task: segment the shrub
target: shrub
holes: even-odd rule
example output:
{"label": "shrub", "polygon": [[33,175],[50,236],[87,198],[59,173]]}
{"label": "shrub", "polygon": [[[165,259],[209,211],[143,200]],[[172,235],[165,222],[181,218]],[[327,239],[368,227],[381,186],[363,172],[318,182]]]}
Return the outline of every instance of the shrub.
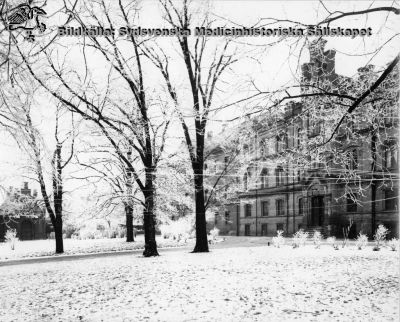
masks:
{"label": "shrub", "polygon": [[398,249],[399,245],[399,239],[393,238],[392,239],[388,241],[388,245],[392,251],[396,251]]}
{"label": "shrub", "polygon": [[73,235],[78,233],[77,230],[77,229],[74,225],[68,224],[66,225],[65,225],[63,229],[65,236],[64,238],[71,238],[72,236]]}
{"label": "shrub", "polygon": [[17,233],[15,229],[8,229],[5,235],[5,241],[9,243],[11,250],[13,250],[15,249],[15,245],[18,240]]}
{"label": "shrub", "polygon": [[284,239],[283,235],[284,231],[282,230],[278,230],[277,232],[277,236],[276,236],[272,238],[272,242],[275,247],[280,248],[280,246],[284,245],[285,240]]}
{"label": "shrub", "polygon": [[302,228],[293,235],[293,243],[292,241],[293,248],[297,248],[301,246],[302,245],[304,246],[308,237],[308,232],[304,232]]}
{"label": "shrub", "polygon": [[338,243],[337,245],[336,239],[333,235],[332,237],[327,238],[327,243],[332,246],[335,250],[338,250],[339,248]]}
{"label": "shrub", "polygon": [[361,250],[366,247],[368,240],[368,239],[367,235],[363,234],[362,235],[361,231],[357,237],[356,242],[356,247],[360,250]]}
{"label": "shrub", "polygon": [[375,233],[374,237],[375,245],[373,249],[375,251],[379,251],[381,246],[384,242],[389,231],[388,230],[384,225],[379,225]]}
{"label": "shrub", "polygon": [[219,234],[220,230],[218,228],[214,227],[211,231],[210,229],[210,234],[209,232],[211,240],[215,241]]}
{"label": "shrub", "polygon": [[194,230],[192,221],[190,217],[185,217],[177,220],[172,221],[159,225],[159,229],[163,238],[166,239],[170,239],[179,241],[189,239],[192,235]]}
{"label": "shrub", "polygon": [[316,230],[315,230],[312,237],[313,239],[313,243],[315,246],[315,247],[319,249],[322,241],[322,236],[321,232],[320,232]]}

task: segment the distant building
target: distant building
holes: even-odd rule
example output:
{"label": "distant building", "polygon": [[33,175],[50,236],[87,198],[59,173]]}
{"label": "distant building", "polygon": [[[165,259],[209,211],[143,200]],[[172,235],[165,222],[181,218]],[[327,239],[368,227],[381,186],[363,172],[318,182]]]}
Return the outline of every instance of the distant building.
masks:
{"label": "distant building", "polygon": [[6,194],[6,198],[2,205],[0,205],[0,241],[3,241],[6,233],[8,229],[16,229],[17,233],[17,237],[21,240],[46,239],[50,229],[45,219],[46,210],[39,204],[37,197],[37,190],[32,192],[26,181],[21,189],[17,189],[10,187]]}
{"label": "distant building", "polygon": [[239,200],[237,195],[238,187],[241,183],[237,177],[231,175],[236,165],[236,155],[232,154],[231,147],[228,147],[229,151],[228,153],[220,143],[222,139],[226,142],[232,142],[232,138],[237,133],[229,131],[231,129],[224,129],[215,139],[210,131],[207,135],[207,144],[205,154],[204,174],[205,196],[205,200],[207,207],[207,232],[216,227],[221,235],[239,235]]}

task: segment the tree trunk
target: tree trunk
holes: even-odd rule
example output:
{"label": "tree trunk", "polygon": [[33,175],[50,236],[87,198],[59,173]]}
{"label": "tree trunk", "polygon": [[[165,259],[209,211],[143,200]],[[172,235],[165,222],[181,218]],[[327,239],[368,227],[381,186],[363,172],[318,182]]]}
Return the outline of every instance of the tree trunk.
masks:
{"label": "tree trunk", "polygon": [[154,169],[148,166],[145,171],[146,171],[146,183],[144,195],[145,199],[144,216],[143,215],[144,225],[145,249],[143,253],[143,257],[159,256],[157,249],[155,229],[154,201],[154,185],[153,187],[154,179]]}
{"label": "tree trunk", "polygon": [[372,174],[371,187],[371,235],[373,239],[373,237],[376,227],[376,193],[377,187],[375,175],[376,169],[376,163],[377,155],[376,154],[377,137],[375,132],[374,131],[371,137],[371,153],[372,159],[371,170]]}
{"label": "tree trunk", "polygon": [[56,248],[56,253],[59,254],[64,252],[63,243],[63,228],[62,217],[61,215],[57,215],[55,220],[54,227],[55,234]]}
{"label": "tree trunk", "polygon": [[144,225],[145,249],[142,256],[148,257],[155,256],[159,256],[157,249],[155,230],[154,210],[154,206],[153,193],[149,193],[148,197],[146,197],[144,213]]}
{"label": "tree trunk", "polygon": [[131,206],[130,205],[126,205],[125,207],[126,219],[126,241],[129,242],[134,242],[133,225],[133,211]]}
{"label": "tree trunk", "polygon": [[202,252],[208,252],[209,250],[208,245],[206,224],[205,207],[204,193],[203,176],[203,165],[198,163],[195,167],[194,185],[195,187],[195,200],[196,222],[196,243],[194,248],[193,253]]}

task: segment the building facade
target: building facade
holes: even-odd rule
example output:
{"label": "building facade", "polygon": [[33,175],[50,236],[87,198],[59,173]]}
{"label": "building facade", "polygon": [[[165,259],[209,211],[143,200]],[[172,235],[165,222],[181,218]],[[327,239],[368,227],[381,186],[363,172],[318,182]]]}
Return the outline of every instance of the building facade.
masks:
{"label": "building facade", "polygon": [[[333,94],[335,102],[311,97],[288,103],[283,110],[263,120],[258,119],[252,120],[253,132],[247,139],[243,151],[247,156],[241,176],[241,187],[237,193],[237,202],[228,204],[236,219],[236,227],[231,227],[238,235],[259,236],[272,236],[282,229],[288,237],[301,228],[311,232],[318,229],[326,236],[342,237],[344,228],[350,227],[349,238],[354,238],[360,232],[366,233],[370,238],[379,224],[384,224],[390,231],[390,236],[398,237],[398,67],[379,92],[386,99],[376,98],[377,103],[362,106],[340,127],[334,140],[322,145],[332,130],[332,123],[337,123],[340,114],[335,115],[351,90],[359,86],[368,86],[368,81],[374,80],[373,65],[358,69],[358,75],[352,78],[342,76],[335,73],[335,50],[325,50],[325,40],[310,44],[310,62],[302,66],[300,94],[315,93],[316,88],[325,90]],[[376,117],[363,117],[368,107]],[[323,145],[323,154],[317,147]]]}

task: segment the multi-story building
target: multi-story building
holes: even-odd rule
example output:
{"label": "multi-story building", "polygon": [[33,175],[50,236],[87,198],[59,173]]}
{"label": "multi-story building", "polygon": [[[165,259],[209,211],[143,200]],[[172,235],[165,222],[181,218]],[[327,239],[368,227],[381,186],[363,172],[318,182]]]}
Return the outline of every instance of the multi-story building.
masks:
{"label": "multi-story building", "polygon": [[237,196],[238,203],[229,206],[236,210],[237,235],[268,236],[275,235],[278,230],[283,230],[288,236],[301,228],[311,231],[320,230],[326,235],[342,236],[344,228],[350,225],[350,237],[354,237],[361,231],[371,237],[374,229],[378,224],[383,224],[391,230],[391,235],[398,236],[398,104],[398,67],[391,75],[386,84],[382,86],[386,99],[384,104],[379,98],[370,111],[377,113],[377,118],[362,118],[367,108],[363,106],[340,127],[335,139],[325,144],[321,144],[323,152],[313,153],[311,149],[330,136],[328,129],[332,130],[332,123],[338,122],[338,108],[345,97],[351,95],[350,90],[360,86],[368,87],[368,80],[374,80],[373,65],[358,69],[359,74],[353,78],[345,77],[335,73],[335,50],[324,50],[326,40],[310,44],[310,62],[302,66],[300,93],[310,93],[317,88],[337,94],[335,106],[331,101],[312,97],[308,97],[288,103],[282,111],[268,116],[268,119],[253,119],[254,135],[248,137],[243,149],[248,155],[244,172],[242,176],[242,186]]}

